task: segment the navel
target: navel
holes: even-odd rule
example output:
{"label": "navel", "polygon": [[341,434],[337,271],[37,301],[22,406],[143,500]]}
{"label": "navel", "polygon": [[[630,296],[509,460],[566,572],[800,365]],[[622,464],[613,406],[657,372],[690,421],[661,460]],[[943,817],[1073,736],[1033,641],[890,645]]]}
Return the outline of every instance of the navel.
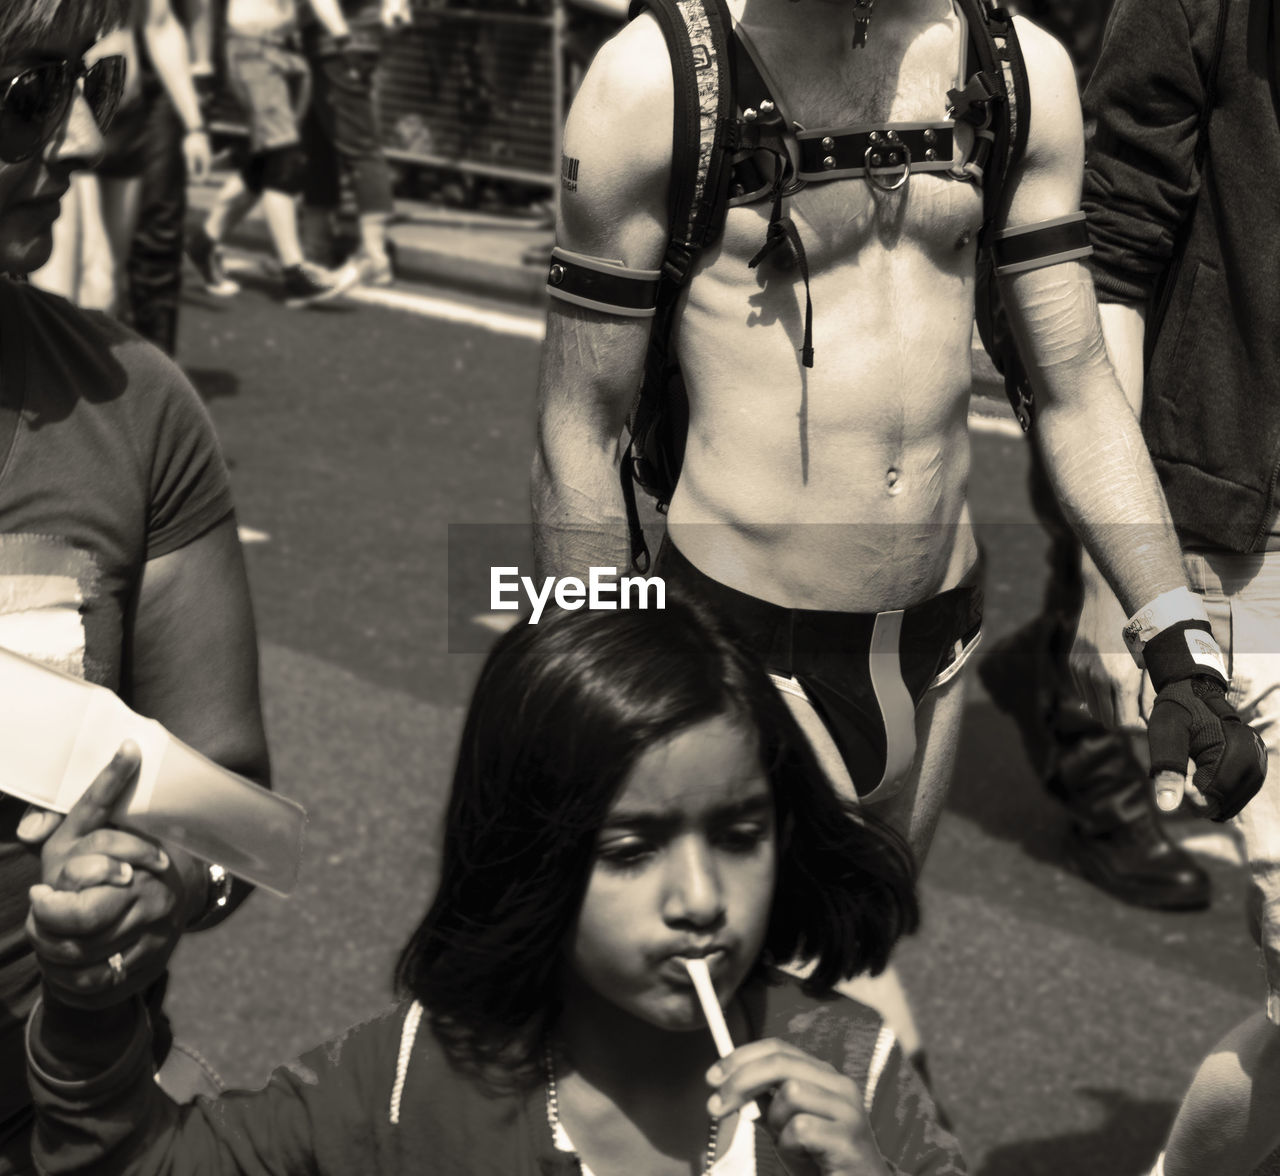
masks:
{"label": "navel", "polygon": [[899,494],[902,488],[901,475],[901,471],[896,467],[891,466],[887,471],[885,478],[886,487],[889,494],[894,495]]}

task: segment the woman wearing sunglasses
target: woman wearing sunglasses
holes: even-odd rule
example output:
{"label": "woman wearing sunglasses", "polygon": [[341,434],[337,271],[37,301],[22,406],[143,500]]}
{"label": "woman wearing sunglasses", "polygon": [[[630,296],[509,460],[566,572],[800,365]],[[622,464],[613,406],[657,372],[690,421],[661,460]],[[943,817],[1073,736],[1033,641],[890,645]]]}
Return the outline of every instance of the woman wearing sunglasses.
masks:
{"label": "woman wearing sunglasses", "polygon": [[[0,645],[116,691],[125,701],[232,770],[265,783],[268,763],[258,698],[256,639],[226,473],[210,422],[189,383],[159,352],[104,316],[86,313],[20,280],[48,259],[54,222],[74,171],[93,164],[121,92],[121,61],[94,55],[96,42],[126,15],[122,0],[0,0],[0,308]],[[58,863],[70,835],[60,820],[0,794],[0,1176],[30,1173],[31,1104],[24,1080],[23,1024],[37,994],[39,974],[26,932],[76,946],[79,954],[106,964],[121,987],[142,997],[161,1026],[154,1062],[165,1059],[172,1039],[160,1008],[168,949],[176,930],[218,921],[243,897],[218,870],[176,853],[161,860],[157,848],[131,835],[111,832],[104,852],[150,855],[166,881],[142,869],[99,915],[112,929],[92,942],[76,935],[76,927],[29,911],[28,889]]]}

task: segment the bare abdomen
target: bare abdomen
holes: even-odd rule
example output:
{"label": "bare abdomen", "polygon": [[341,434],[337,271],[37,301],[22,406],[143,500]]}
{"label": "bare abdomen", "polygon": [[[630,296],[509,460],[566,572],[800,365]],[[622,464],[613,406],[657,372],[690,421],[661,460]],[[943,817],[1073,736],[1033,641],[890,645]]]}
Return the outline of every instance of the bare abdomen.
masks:
{"label": "bare abdomen", "polygon": [[755,274],[731,265],[732,236],[724,252],[694,281],[681,318],[679,346],[690,397],[691,423],[684,466],[669,518],[671,537],[700,569],[741,590],[792,607],[871,611],[912,605],[959,581],[976,556],[964,506],[969,462],[967,416],[973,291],[962,266],[948,274],[908,245],[899,256],[864,250],[863,262],[820,268],[813,281],[815,367],[804,369],[797,354],[803,323],[803,287],[787,269]]}

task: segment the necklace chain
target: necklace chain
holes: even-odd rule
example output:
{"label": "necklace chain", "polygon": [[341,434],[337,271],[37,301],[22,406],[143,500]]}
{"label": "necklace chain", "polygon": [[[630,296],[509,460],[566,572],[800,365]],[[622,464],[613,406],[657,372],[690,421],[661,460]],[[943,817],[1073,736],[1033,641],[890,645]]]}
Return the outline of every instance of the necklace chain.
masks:
{"label": "necklace chain", "polygon": [[[548,1122],[554,1140],[562,1131],[559,1109],[558,1092],[552,1046],[548,1041],[544,1046],[543,1056],[546,1081],[546,1106]],[[704,1164],[702,1170],[703,1176],[710,1172],[716,1161],[719,1141],[719,1121],[712,1116],[709,1122]]]}
{"label": "necklace chain", "polygon": [[855,18],[855,27],[852,45],[853,49],[863,47],[867,44],[867,35],[874,5],[874,0],[854,0]]}

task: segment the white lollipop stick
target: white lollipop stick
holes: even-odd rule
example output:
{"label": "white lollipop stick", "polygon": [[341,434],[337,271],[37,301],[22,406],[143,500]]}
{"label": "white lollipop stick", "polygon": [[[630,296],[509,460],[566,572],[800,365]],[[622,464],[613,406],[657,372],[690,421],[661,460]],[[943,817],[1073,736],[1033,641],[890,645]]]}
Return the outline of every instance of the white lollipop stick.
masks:
{"label": "white lollipop stick", "polygon": [[[689,958],[681,957],[681,961],[687,969],[720,1057],[724,1057],[733,1052],[734,1045],[710,976],[705,958]],[[750,1121],[758,1120],[760,1112],[755,1101],[743,1105],[740,1113]]]}

